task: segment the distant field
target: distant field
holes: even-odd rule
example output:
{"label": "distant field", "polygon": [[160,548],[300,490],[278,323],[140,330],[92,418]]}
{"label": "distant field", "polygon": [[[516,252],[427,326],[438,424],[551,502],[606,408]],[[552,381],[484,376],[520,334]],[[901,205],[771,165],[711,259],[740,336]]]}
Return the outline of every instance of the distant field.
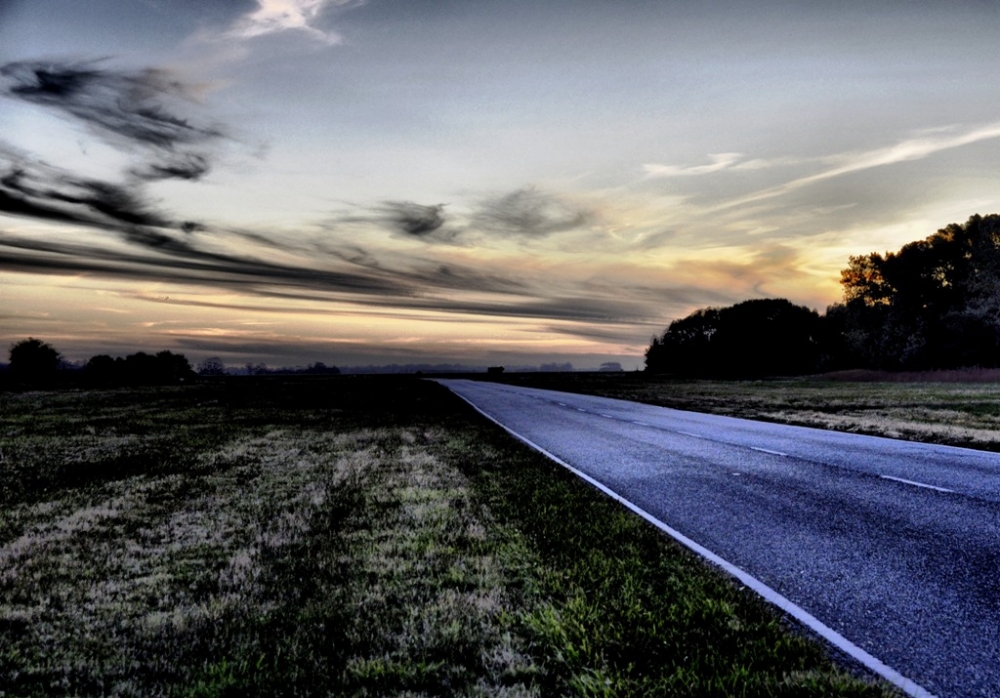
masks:
{"label": "distant field", "polygon": [[771,609],[642,522],[486,422],[440,386],[411,378],[346,377],[309,379],[239,378],[179,388],[0,394],[0,696],[90,695],[179,696],[471,695],[869,696],[890,694],[833,666],[820,647],[792,632]]}
{"label": "distant field", "polygon": [[508,383],[618,398],[688,410],[912,440],[1000,451],[1000,372],[965,372],[918,374],[880,374],[872,372],[837,373],[823,379],[809,378],[756,381],[679,380],[636,373],[596,373],[504,374],[495,379]]}

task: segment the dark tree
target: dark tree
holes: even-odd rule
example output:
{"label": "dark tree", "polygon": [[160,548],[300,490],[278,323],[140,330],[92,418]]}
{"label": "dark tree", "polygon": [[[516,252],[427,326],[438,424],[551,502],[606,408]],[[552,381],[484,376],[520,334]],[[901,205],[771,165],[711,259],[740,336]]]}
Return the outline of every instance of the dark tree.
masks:
{"label": "dark tree", "polygon": [[817,370],[823,353],[820,342],[822,331],[820,316],[816,312],[783,299],[759,299],[746,301],[722,309],[712,308],[699,310],[682,319],[673,321],[661,337],[654,338],[646,353],[646,370],[653,373],[669,373],[688,376],[739,378],[805,374]]}
{"label": "dark tree", "polygon": [[848,268],[840,273],[844,291],[843,318],[846,342],[859,365],[889,369],[926,369],[971,366],[995,366],[1000,364],[1000,215],[981,216],[975,215],[964,224],[951,224],[925,239],[904,245],[899,251],[850,257]]}
{"label": "dark tree", "polygon": [[162,383],[174,384],[183,382],[194,376],[194,372],[187,358],[181,354],[175,354],[169,351],[164,350],[157,353],[156,358],[158,365],[158,375]]}
{"label": "dark tree", "polygon": [[328,366],[322,362],[315,362],[305,369],[305,374],[316,375],[336,375],[340,373],[340,369],[335,366]]}
{"label": "dark tree", "polygon": [[720,308],[706,308],[694,312],[686,317],[672,322],[661,337],[655,337],[646,352],[646,370],[655,373],[673,373],[681,375],[706,375],[713,371],[716,361],[713,352],[712,340],[719,328]]}
{"label": "dark tree", "polygon": [[221,376],[226,374],[225,366],[220,357],[209,357],[202,361],[198,366],[198,374],[205,376]]}
{"label": "dark tree", "polygon": [[119,367],[115,360],[110,355],[96,355],[89,360],[84,370],[87,381],[93,384],[102,385],[107,385],[116,383],[120,381],[120,372]]}
{"label": "dark tree", "polygon": [[55,376],[61,357],[58,351],[49,344],[34,338],[28,338],[12,345],[10,349],[9,358],[10,371],[16,379],[35,384],[51,382]]}
{"label": "dark tree", "polygon": [[169,351],[161,351],[155,355],[139,352],[126,356],[122,366],[124,381],[133,385],[161,385],[176,384],[184,381],[194,375],[189,362],[183,355],[173,353]]}

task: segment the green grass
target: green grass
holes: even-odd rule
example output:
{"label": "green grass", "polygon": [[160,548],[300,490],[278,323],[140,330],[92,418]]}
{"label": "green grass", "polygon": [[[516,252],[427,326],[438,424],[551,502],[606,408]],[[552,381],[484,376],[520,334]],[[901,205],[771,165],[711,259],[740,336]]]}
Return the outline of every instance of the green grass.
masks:
{"label": "green grass", "polygon": [[615,504],[486,422],[437,384],[404,378],[340,377],[325,379],[232,379],[183,388],[0,394],[0,695],[332,696],[337,695],[609,695],[720,696],[887,695],[886,689],[847,674],[756,598]]}
{"label": "green grass", "polygon": [[687,410],[926,442],[1000,451],[1000,382],[941,382],[918,380],[916,374],[906,374],[907,381],[852,381],[805,378],[745,381],[684,380],[634,373],[568,373],[537,374],[505,374],[497,380],[514,384],[617,398]]}

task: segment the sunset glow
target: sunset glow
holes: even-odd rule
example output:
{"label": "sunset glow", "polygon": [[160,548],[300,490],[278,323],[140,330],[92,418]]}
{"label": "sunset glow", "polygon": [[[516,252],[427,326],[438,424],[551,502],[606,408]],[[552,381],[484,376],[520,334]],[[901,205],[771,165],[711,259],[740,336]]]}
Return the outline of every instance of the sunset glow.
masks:
{"label": "sunset glow", "polygon": [[30,335],[52,343],[68,360],[170,348],[195,362],[214,355],[229,363],[364,365],[435,363],[524,366],[561,362],[592,369],[609,360],[636,369],[651,336],[693,309],[779,296],[821,311],[840,299],[839,274],[849,255],[892,249],[973,215],[1000,212],[1000,90],[997,80],[1000,11],[988,3],[607,2],[404,2],[396,0],[89,1],[86,8],[65,0],[16,0],[0,4],[0,339],[5,347]]}

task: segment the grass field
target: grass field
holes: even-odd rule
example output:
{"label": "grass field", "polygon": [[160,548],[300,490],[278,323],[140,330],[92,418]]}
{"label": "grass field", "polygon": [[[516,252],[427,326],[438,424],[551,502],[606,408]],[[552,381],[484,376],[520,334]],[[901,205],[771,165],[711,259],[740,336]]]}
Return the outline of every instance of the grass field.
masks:
{"label": "grass field", "polygon": [[0,696],[223,696],[458,695],[889,696],[888,689],[847,674],[752,595],[540,456],[513,441],[436,384],[411,378],[345,377],[315,379],[231,379],[178,388],[0,393]]}
{"label": "grass field", "polygon": [[936,374],[865,374],[866,380],[843,380],[843,376],[752,381],[716,381],[680,380],[635,373],[539,373],[507,374],[491,379],[516,384],[625,399],[688,410],[912,440],[1000,451],[1000,372],[988,372],[993,381],[981,381],[982,373],[943,372]]}

